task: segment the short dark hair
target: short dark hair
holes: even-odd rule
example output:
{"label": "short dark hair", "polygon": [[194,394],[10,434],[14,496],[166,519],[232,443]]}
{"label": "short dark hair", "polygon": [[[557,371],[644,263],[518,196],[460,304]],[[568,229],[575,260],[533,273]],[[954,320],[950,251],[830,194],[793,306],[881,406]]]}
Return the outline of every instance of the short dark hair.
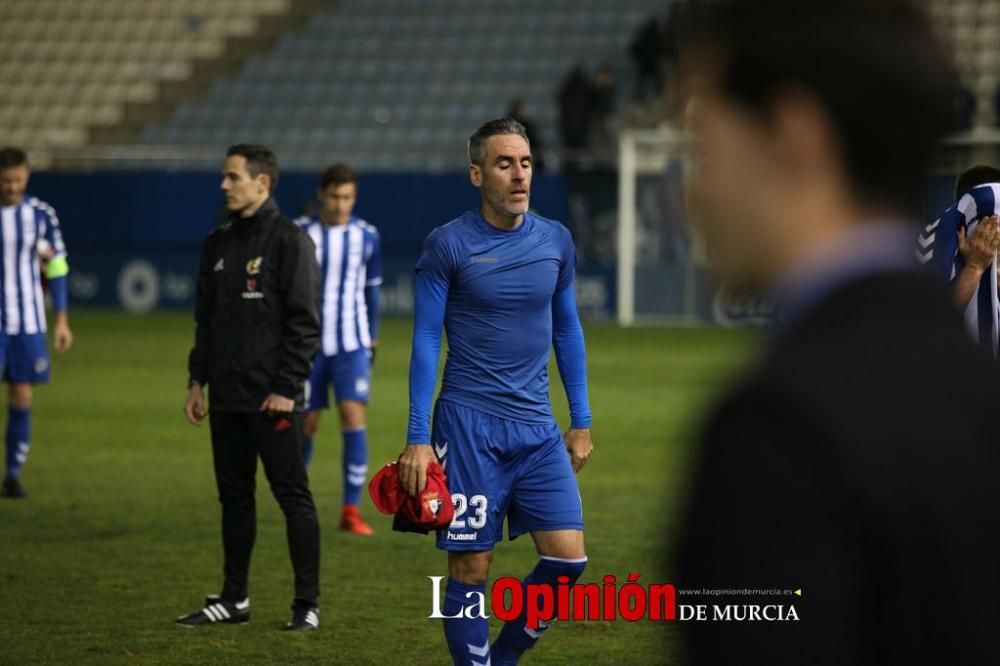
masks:
{"label": "short dark hair", "polygon": [[475,131],[471,136],[468,143],[468,157],[471,164],[484,166],[486,157],[486,143],[489,137],[499,135],[519,135],[528,143],[530,149],[530,142],[525,127],[518,121],[510,117],[504,117],[487,122]]}
{"label": "short dark hair", "polygon": [[955,201],[959,200],[962,196],[978,185],[989,183],[1000,183],[1000,168],[988,165],[976,165],[962,171],[956,178],[955,193]]}
{"label": "short dark hair", "polygon": [[17,147],[7,146],[0,149],[0,170],[24,166],[28,166],[28,159],[25,151]]}
{"label": "short dark hair", "polygon": [[709,63],[719,63],[718,83],[722,93],[758,117],[768,120],[776,101],[787,91],[803,91],[815,97],[827,113],[842,151],[845,171],[855,195],[864,202],[911,214],[919,212],[927,171],[941,138],[954,127],[953,95],[960,77],[925,11],[907,0],[705,0],[696,3],[684,44],[686,58],[708,55]]}
{"label": "short dark hair", "polygon": [[270,181],[269,191],[273,193],[278,183],[279,175],[277,160],[273,151],[266,146],[255,144],[238,144],[228,147],[226,157],[239,156],[245,157],[247,164],[247,170],[251,177],[255,178],[262,173],[268,176]]}
{"label": "short dark hair", "polygon": [[328,167],[322,174],[320,180],[320,190],[325,190],[328,186],[333,185],[338,186],[346,184],[355,184],[357,187],[358,179],[358,175],[350,166],[342,163],[338,163]]}

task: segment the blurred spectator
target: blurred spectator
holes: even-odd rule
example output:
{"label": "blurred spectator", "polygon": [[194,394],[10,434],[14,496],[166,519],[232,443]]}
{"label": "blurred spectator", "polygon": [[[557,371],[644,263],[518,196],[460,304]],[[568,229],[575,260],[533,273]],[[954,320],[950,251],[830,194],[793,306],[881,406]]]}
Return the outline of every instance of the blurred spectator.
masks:
{"label": "blurred spectator", "polygon": [[589,110],[589,118],[590,146],[596,157],[610,157],[615,154],[617,147],[617,133],[615,125],[616,118],[617,78],[614,67],[609,63],[603,63],[598,69],[591,90]]}
{"label": "blurred spectator", "polygon": [[635,36],[630,47],[630,54],[634,63],[636,77],[634,95],[636,100],[642,102],[658,96],[663,86],[663,60],[665,45],[665,33],[658,17],[652,17],[642,24]]}
{"label": "blurred spectator", "polygon": [[541,172],[545,171],[544,145],[538,132],[535,122],[528,117],[526,111],[526,105],[524,99],[519,97],[512,100],[507,116],[519,122],[525,129],[531,149],[534,167],[536,172]]}
{"label": "blurred spectator", "polygon": [[589,145],[589,113],[592,85],[583,66],[578,64],[571,71],[564,82],[558,94],[560,130],[563,147],[567,149],[571,154],[586,150]]}
{"label": "blurred spectator", "polygon": [[685,25],[689,18],[690,8],[687,3],[675,3],[670,5],[661,32],[661,57],[666,67],[664,76],[669,76],[672,69],[676,64],[679,54],[679,44]]}
{"label": "blurred spectator", "polygon": [[999,84],[993,97],[994,117],[994,124],[1000,127],[1000,86]]}
{"label": "blurred spectator", "polygon": [[957,94],[956,102],[957,124],[958,131],[967,131],[972,128],[978,104],[976,95],[967,83],[963,82]]}
{"label": "blurred spectator", "polygon": [[603,158],[613,155],[617,141],[615,126],[616,119],[617,79],[614,67],[609,63],[604,63],[598,69],[595,77],[591,79],[581,64],[576,65],[566,78],[558,95],[561,134],[566,162],[571,163],[583,157],[592,158]]}
{"label": "blurred spectator", "polygon": [[616,88],[616,76],[614,68],[610,63],[603,63],[598,70],[593,83],[591,95],[591,120],[596,123],[602,123],[612,116],[615,110]]}

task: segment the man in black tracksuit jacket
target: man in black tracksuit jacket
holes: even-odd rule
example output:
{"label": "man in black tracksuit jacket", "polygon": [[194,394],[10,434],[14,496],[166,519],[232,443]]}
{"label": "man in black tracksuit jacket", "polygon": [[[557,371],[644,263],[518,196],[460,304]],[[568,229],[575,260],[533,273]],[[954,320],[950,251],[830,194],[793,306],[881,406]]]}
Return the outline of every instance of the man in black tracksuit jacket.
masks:
{"label": "man in black tracksuit jacket", "polygon": [[189,359],[189,392],[184,412],[195,426],[206,416],[204,386],[211,391],[211,430],[214,465],[223,518],[224,584],[221,597],[209,597],[202,609],[177,620],[186,627],[217,622],[237,623],[249,620],[248,570],[256,529],[254,489],[257,457],[261,459],[272,491],[285,515],[289,548],[295,575],[295,596],[289,629],[306,630],[318,628],[319,527],[302,457],[304,391],[313,358],[319,346],[319,270],[312,241],[280,213],[271,195],[278,176],[275,155],[263,146],[237,145],[228,150],[222,185],[230,215],[228,221],[205,240],[199,269],[196,311],[196,340]]}

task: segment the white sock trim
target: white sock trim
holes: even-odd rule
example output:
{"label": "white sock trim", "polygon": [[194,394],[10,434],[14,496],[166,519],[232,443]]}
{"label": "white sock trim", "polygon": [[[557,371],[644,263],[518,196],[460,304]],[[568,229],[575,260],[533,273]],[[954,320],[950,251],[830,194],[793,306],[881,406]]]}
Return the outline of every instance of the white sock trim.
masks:
{"label": "white sock trim", "polygon": [[588,557],[578,558],[574,559],[566,558],[560,558],[551,556],[547,556],[541,555],[540,559],[544,560],[567,563],[584,563],[588,562]]}

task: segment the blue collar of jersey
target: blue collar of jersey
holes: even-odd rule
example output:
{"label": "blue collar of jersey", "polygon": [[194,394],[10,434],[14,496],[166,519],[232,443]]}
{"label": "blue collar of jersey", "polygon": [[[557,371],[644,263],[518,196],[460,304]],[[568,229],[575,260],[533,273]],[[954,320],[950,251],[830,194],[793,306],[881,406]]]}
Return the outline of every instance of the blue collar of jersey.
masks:
{"label": "blue collar of jersey", "polygon": [[479,209],[472,209],[469,212],[485,230],[498,234],[503,235],[522,233],[528,226],[531,216],[530,210],[523,215],[522,223],[515,228],[510,230],[506,230],[495,226],[485,219]]}

